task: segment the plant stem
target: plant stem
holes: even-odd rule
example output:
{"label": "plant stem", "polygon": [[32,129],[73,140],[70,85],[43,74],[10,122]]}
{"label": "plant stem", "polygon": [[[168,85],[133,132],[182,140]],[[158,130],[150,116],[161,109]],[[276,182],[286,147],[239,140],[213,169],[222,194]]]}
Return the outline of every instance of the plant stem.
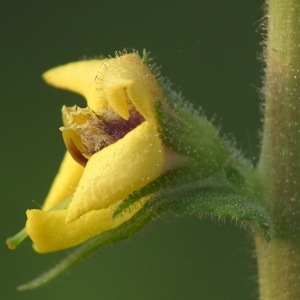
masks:
{"label": "plant stem", "polygon": [[258,170],[265,185],[265,192],[263,196],[266,207],[270,210],[274,224],[274,238],[268,243],[257,232],[255,238],[259,272],[260,300],[295,300],[300,299],[300,97],[300,0],[269,0],[267,15],[268,19],[267,32],[266,50],[265,105],[265,120],[261,155]]}

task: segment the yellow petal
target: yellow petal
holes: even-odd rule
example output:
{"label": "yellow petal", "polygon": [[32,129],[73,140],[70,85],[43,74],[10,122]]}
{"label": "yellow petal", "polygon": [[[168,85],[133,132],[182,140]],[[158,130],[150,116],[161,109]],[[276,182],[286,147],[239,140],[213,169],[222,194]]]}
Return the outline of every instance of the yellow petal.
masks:
{"label": "yellow petal", "polygon": [[72,195],[73,195],[74,191],[77,186],[80,179],[82,175],[84,168],[77,163],[73,159],[67,151],[61,165],[58,174],[57,174],[44,203],[43,210],[48,210],[61,202]]}
{"label": "yellow petal", "polygon": [[114,220],[112,217],[116,207],[115,204],[105,209],[91,211],[73,222],[66,224],[65,221],[67,210],[59,210],[47,212],[39,210],[27,210],[27,218],[26,229],[34,243],[34,247],[37,252],[43,253],[60,250],[77,245],[92,237],[110,229],[113,229],[129,219],[140,209],[145,201],[146,200],[139,202],[116,218]]}
{"label": "yellow petal", "polygon": [[64,105],[62,108],[62,116],[64,127],[69,128],[67,127],[71,127],[73,124],[80,125],[86,123],[90,116],[92,112],[89,108],[80,108],[76,106],[76,105],[72,107],[68,107]]}
{"label": "yellow petal", "polygon": [[97,113],[108,104],[124,119],[128,119],[129,115],[127,101],[131,101],[138,111],[147,119],[153,118],[155,114],[154,108],[156,100],[162,99],[163,95],[154,75],[150,71],[143,63],[138,54],[133,53],[110,59],[78,61],[54,68],[43,74],[43,77],[47,83],[59,88],[67,89],[82,94],[86,99],[89,107]]}
{"label": "yellow petal", "polygon": [[[150,119],[154,117],[155,113],[154,109],[155,105],[155,101],[163,99],[163,95],[154,75],[150,71],[144,64],[138,54],[134,53],[133,54],[129,54],[105,61],[105,62],[101,67],[97,79],[99,83],[99,90],[101,93],[101,98],[105,98],[113,109],[121,116],[126,119],[126,112],[124,108],[124,95],[126,95],[126,98],[131,101],[138,111],[143,115],[145,119]],[[119,101],[120,97],[123,101]]]}
{"label": "yellow petal", "polygon": [[96,77],[101,65],[106,61],[104,60],[86,60],[84,61],[74,62],[51,69],[43,74],[43,79],[49,84],[55,87],[69,90],[78,93],[82,95],[86,98],[89,107],[96,111],[100,110],[107,105],[107,101],[104,99],[99,97],[99,93],[97,90],[97,86]]}
{"label": "yellow petal", "polygon": [[106,78],[106,76],[102,76],[104,77],[101,77],[101,85],[103,92],[103,96],[108,102],[114,111],[124,119],[128,120],[130,115],[129,112],[128,108],[127,101],[126,89],[131,86],[133,82],[130,80],[119,78],[116,76],[112,76],[112,78]]}
{"label": "yellow petal", "polygon": [[66,222],[70,222],[90,211],[108,207],[112,204],[123,200],[132,192],[141,188],[161,175],[164,169],[164,154],[162,150],[162,145],[157,133],[156,124],[153,122],[146,121],[130,132],[122,139],[96,153],[89,159],[72,200],[67,210],[68,212]]}

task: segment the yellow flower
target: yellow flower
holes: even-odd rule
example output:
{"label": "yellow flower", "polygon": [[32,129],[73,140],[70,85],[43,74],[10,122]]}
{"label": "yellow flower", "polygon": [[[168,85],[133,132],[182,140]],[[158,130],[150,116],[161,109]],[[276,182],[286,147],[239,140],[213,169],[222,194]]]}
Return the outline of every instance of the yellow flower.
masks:
{"label": "yellow flower", "polygon": [[[27,210],[27,218],[26,229],[34,244],[36,251],[43,253],[62,249],[74,246],[102,232],[116,227],[132,217],[143,205],[148,199],[143,199],[116,218],[112,218],[113,213],[120,203],[129,195],[157,178],[173,165],[169,158],[159,136],[155,109],[156,101],[163,100],[163,94],[155,78],[137,54],[133,53],[110,59],[98,60],[89,60],[72,63],[49,70],[43,76],[47,83],[59,88],[63,88],[82,94],[86,99],[88,108],[82,109],[75,107],[69,108],[63,107],[63,137],[68,150],[44,204],[43,210]],[[60,210],[48,210],[72,195],[72,200],[67,208]]]}

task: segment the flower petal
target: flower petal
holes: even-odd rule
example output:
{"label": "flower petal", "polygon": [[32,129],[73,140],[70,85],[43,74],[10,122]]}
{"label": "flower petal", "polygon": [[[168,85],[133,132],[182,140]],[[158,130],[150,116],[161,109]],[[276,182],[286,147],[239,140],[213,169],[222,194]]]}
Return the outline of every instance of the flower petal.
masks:
{"label": "flower petal", "polygon": [[76,62],[71,63],[57,67],[51,69],[43,74],[43,79],[49,84],[55,87],[69,90],[83,95],[86,99],[89,107],[96,111],[100,110],[107,105],[107,101],[103,98],[99,98],[99,93],[97,90],[97,83],[95,78],[98,72],[100,67],[106,60],[87,60]]}
{"label": "flower petal", "polygon": [[84,168],[74,161],[70,154],[67,152],[61,164],[58,174],[57,174],[44,203],[43,210],[48,210],[61,202],[72,195],[82,175]]}
{"label": "flower petal", "polygon": [[[99,83],[99,90],[103,93],[102,97],[106,99],[111,107],[124,118],[126,118],[126,113],[124,109],[124,95],[125,93],[127,99],[131,101],[138,111],[143,115],[145,119],[150,119],[154,117],[155,113],[154,109],[155,105],[155,101],[163,99],[162,91],[157,82],[155,77],[145,65],[137,53],[132,53],[109,60],[105,61],[102,65],[97,76],[97,80]],[[120,102],[120,94],[123,99]]]}
{"label": "flower petal", "polygon": [[117,205],[115,204],[106,209],[94,210],[89,212],[73,222],[65,224],[65,221],[67,210],[59,210],[47,212],[35,209],[31,210],[27,210],[27,218],[26,229],[34,243],[34,247],[37,252],[43,253],[61,250],[67,248],[75,246],[94,236],[118,226],[132,217],[143,205],[144,201],[140,201],[125,212],[123,212],[121,216],[113,219],[113,214]]}
{"label": "flower petal", "polygon": [[58,88],[66,89],[83,95],[86,99],[89,107],[96,112],[102,109],[109,104],[122,118],[128,119],[129,115],[127,100],[131,101],[138,111],[147,119],[153,118],[155,114],[154,107],[155,101],[163,98],[162,92],[154,76],[136,53],[133,53],[110,59],[78,61],[54,68],[44,73],[43,77],[46,82]]}
{"label": "flower petal", "polygon": [[106,208],[112,204],[123,200],[132,192],[139,189],[154,180],[162,174],[164,170],[164,151],[163,153],[161,142],[157,133],[156,123],[146,121],[130,132],[122,139],[115,143],[94,154],[89,160],[86,166],[73,198],[67,210],[68,212],[66,222],[71,222],[88,212],[92,210],[97,210],[102,208]]}

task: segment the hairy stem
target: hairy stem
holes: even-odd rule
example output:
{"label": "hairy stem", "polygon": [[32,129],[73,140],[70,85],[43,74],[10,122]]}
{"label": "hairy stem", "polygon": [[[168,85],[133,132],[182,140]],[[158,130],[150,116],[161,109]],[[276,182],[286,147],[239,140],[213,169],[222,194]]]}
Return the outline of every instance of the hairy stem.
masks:
{"label": "hairy stem", "polygon": [[267,13],[268,21],[268,33],[266,47],[265,108],[265,120],[261,155],[258,170],[265,184],[265,192],[263,196],[266,207],[270,210],[274,224],[274,238],[268,243],[257,233],[255,238],[256,242],[259,273],[260,293],[260,300],[286,299],[293,300],[300,299],[300,171],[300,55],[300,0],[269,0]]}

